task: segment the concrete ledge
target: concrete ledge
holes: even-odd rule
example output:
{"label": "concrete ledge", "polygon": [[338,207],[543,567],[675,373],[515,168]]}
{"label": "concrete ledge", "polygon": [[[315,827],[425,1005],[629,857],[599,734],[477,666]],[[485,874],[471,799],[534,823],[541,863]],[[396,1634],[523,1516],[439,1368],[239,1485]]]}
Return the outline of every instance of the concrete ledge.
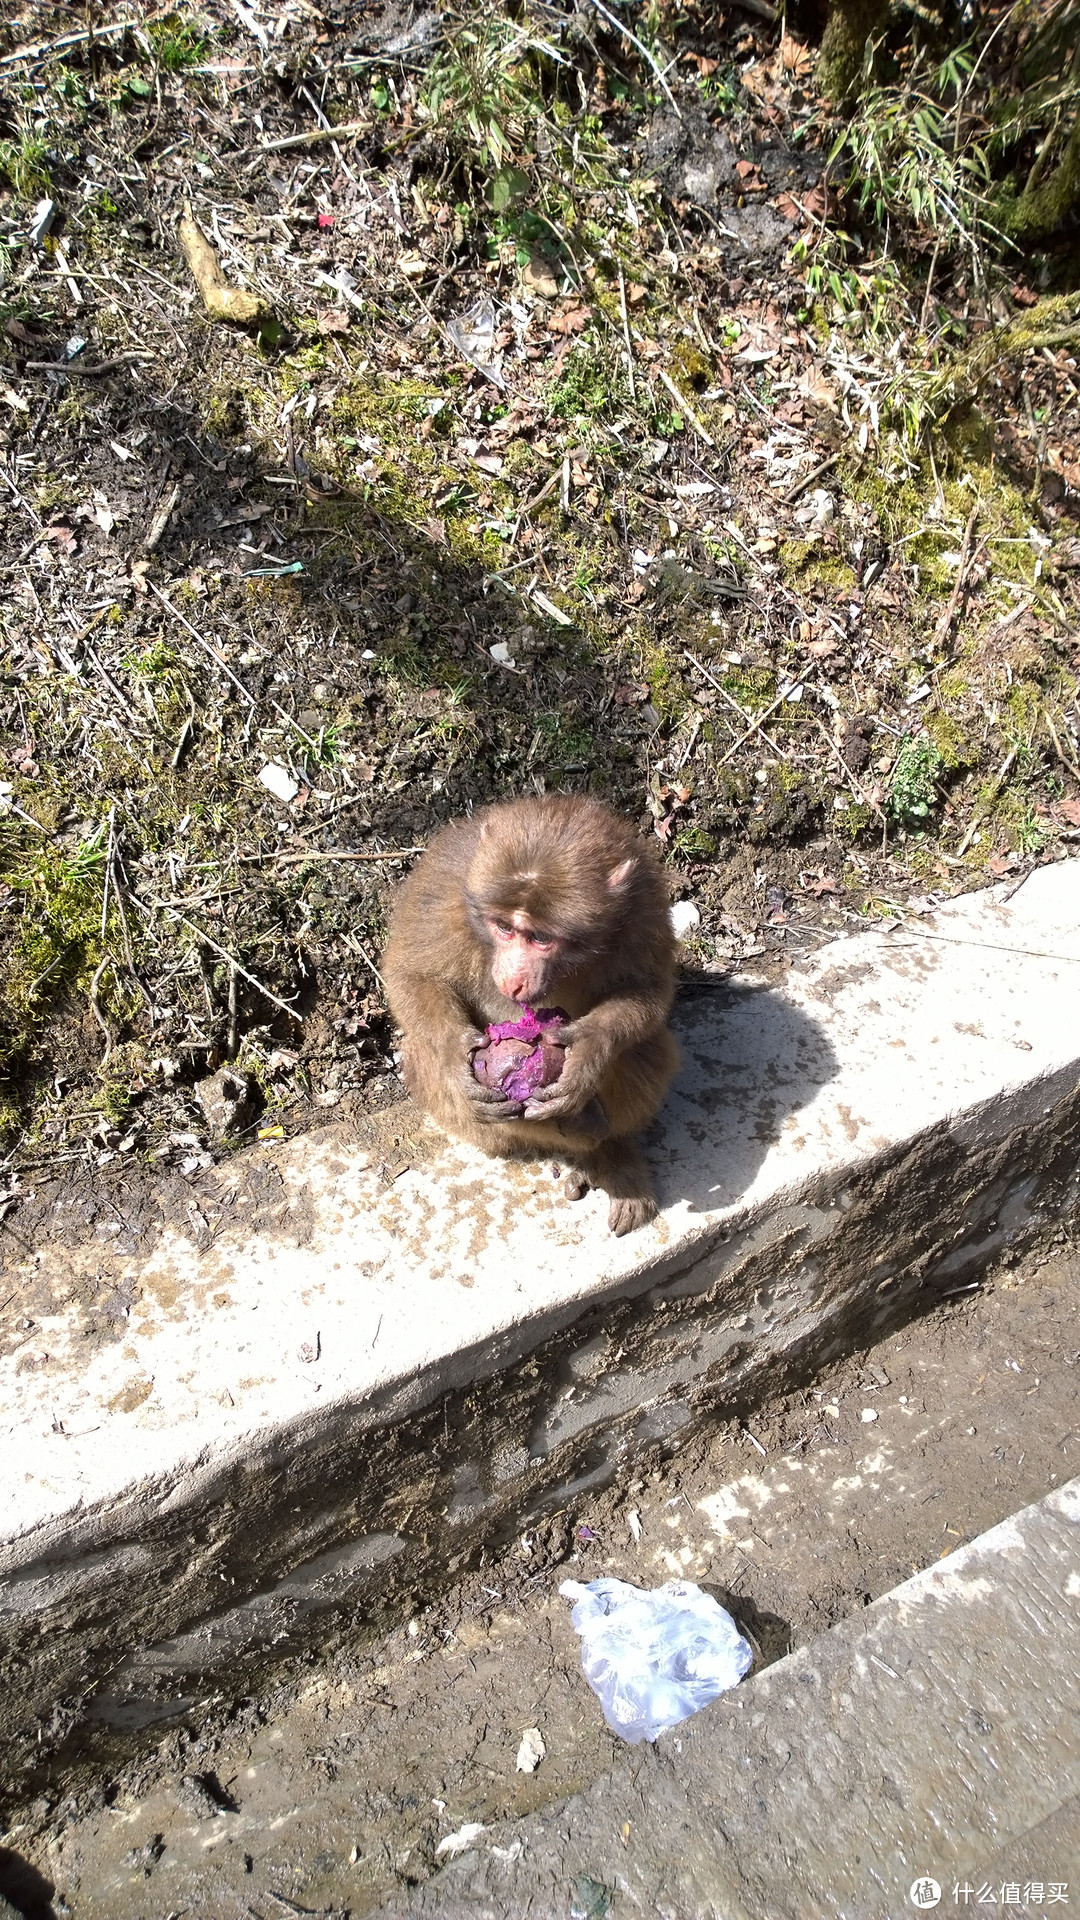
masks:
{"label": "concrete ledge", "polygon": [[1030,1916],[1053,1915],[1076,1901],[1080,1855],[1080,1480],[1075,1480],[942,1560],[662,1737],[654,1749],[625,1749],[611,1773],[571,1800],[515,1823],[501,1823],[412,1897],[382,1910],[382,1920],[528,1919],[587,1909],[582,1884],[593,1883],[595,1912],[658,1915],[670,1920],[897,1920],[918,1910],[910,1896],[914,1884],[931,1876],[941,1889],[940,1913],[1009,1905]]}
{"label": "concrete ledge", "polygon": [[[650,1143],[664,1209],[656,1225],[621,1242],[608,1239],[599,1195],[571,1208],[558,1199],[547,1167],[501,1167],[448,1142],[377,1167],[368,1153],[306,1139],[261,1146],[223,1166],[190,1207],[190,1232],[165,1226],[150,1251],[110,1251],[100,1237],[61,1253],[46,1245],[24,1264],[35,1324],[1,1363],[3,1533],[0,1567],[9,1765],[92,1725],[118,1732],[169,1717],[263,1661],[295,1651],[453,1571],[480,1541],[606,1480],[657,1443],[668,1446],[909,1313],[920,1286],[958,1287],[995,1253],[1076,1209],[1080,1187],[1080,862],[1039,870],[1017,891],[970,896],[923,922],[837,942],[788,975],[782,990],[740,981],[685,996],[677,1019],[687,1064]],[[87,1339],[87,1302],[107,1287],[120,1303],[112,1337]]]}

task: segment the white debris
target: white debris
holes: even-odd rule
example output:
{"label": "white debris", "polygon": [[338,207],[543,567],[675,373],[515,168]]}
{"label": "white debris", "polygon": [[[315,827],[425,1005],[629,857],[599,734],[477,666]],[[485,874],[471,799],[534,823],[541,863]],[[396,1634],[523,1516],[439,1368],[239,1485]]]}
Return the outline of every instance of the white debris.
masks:
{"label": "white debris", "polygon": [[861,1415],[861,1423],[868,1424],[875,1422],[878,1418],[878,1414],[876,1410],[867,1408],[862,1410]]}
{"label": "white debris", "polygon": [[815,488],[811,494],[807,502],[796,511],[795,517],[797,522],[809,531],[819,531],[832,524],[836,517],[836,501],[824,488]]}
{"label": "white debris", "polygon": [[504,642],[497,642],[490,647],[489,652],[492,659],[498,664],[513,669],[516,663],[511,654],[508,644]]}
{"label": "white debris", "polygon": [[629,1509],[627,1516],[628,1525],[631,1536],[635,1543],[639,1543],[642,1535],[642,1525],[640,1512],[637,1508]]}
{"label": "white debris", "polygon": [[455,1858],[469,1849],[485,1830],[484,1823],[468,1822],[441,1840],[435,1850],[436,1857]]}
{"label": "white debris", "polygon": [[516,1758],[516,1771],[531,1774],[545,1756],[546,1746],[540,1730],[534,1727],[524,1729]]}
{"label": "white debris", "polygon": [[286,803],[292,802],[299,791],[299,784],[284,766],[276,762],[269,762],[261,770],[258,776],[259,781],[277,798]]}
{"label": "white debris", "polygon": [[50,198],[44,198],[38,202],[33,211],[28,234],[31,244],[39,246],[52,226],[55,210],[55,202]]}
{"label": "white debris", "polygon": [[673,903],[670,910],[671,924],[677,938],[684,939],[686,935],[700,925],[701,917],[699,909],[692,901],[684,900]]}

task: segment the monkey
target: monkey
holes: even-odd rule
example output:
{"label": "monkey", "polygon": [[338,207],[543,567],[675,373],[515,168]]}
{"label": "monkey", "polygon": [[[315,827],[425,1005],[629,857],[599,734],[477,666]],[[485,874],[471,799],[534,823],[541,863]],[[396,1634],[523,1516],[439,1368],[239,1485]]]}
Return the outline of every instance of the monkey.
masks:
{"label": "monkey", "polygon": [[[664,873],[651,849],[632,826],[601,803],[581,797],[545,796],[492,805],[441,829],[397,893],[382,967],[391,1011],[402,1033],[402,1075],[411,1094],[442,1127],[493,1155],[534,1157],[551,1152],[571,1168],[563,1191],[574,1200],[595,1186],[609,1196],[608,1229],[619,1237],[647,1223],[657,1213],[651,1178],[634,1137],[655,1114],[680,1061],[667,1021],[673,1000],[676,946]],[[518,1010],[556,1005],[570,1017],[553,1038],[565,1051],[561,1076],[521,1102],[477,1081],[472,1068],[489,1024],[515,1018]]]}

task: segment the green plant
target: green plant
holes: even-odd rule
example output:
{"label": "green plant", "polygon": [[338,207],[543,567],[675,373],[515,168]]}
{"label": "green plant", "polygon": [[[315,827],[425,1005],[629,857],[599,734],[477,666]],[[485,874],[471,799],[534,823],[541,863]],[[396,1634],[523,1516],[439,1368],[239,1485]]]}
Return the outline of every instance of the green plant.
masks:
{"label": "green plant", "polygon": [[175,73],[198,64],[204,59],[209,43],[209,37],[201,24],[176,12],[148,25],[146,31],[152,46],[156,63],[161,70]]}
{"label": "green plant", "polygon": [[890,815],[897,824],[905,828],[914,829],[924,824],[938,802],[940,779],[945,767],[943,756],[930,738],[924,733],[917,736],[905,736],[893,767],[887,804]]}
{"label": "green plant", "polygon": [[4,175],[17,196],[25,200],[35,199],[49,192],[51,183],[47,163],[49,149],[45,140],[35,133],[26,131],[19,138],[0,141],[0,174]]}
{"label": "green plant", "polygon": [[915,72],[902,85],[871,87],[861,94],[858,113],[852,115],[833,145],[829,164],[846,157],[848,169],[845,191],[886,233],[895,222],[933,234],[939,252],[958,246],[969,253],[974,269],[981,278],[984,241],[999,237],[992,218],[990,163],[985,143],[967,130],[962,109],[974,70],[968,47],[955,49],[921,87]]}
{"label": "green plant", "polygon": [[532,90],[521,74],[521,61],[532,40],[508,20],[495,15],[477,26],[460,28],[433,62],[422,94],[422,103],[433,119],[444,126],[452,139],[470,148],[483,166],[499,169],[520,143],[520,117],[536,108]]}

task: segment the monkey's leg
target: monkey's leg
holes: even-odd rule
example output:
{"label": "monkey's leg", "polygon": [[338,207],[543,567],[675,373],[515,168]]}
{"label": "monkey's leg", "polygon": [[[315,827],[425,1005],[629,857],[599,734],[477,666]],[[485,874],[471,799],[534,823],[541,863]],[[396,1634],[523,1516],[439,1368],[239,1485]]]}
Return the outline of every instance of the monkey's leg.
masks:
{"label": "monkey's leg", "polygon": [[619,1136],[638,1132],[653,1118],[680,1063],[679,1051],[673,1035],[665,1027],[636,1046],[617,1056],[610,1064],[598,1088],[599,1099],[609,1119],[612,1133]]}
{"label": "monkey's leg", "polygon": [[608,1227],[613,1235],[620,1237],[646,1224],[656,1216],[657,1210],[651,1175],[634,1138],[624,1137],[603,1142],[586,1165],[589,1182],[609,1195]]}

